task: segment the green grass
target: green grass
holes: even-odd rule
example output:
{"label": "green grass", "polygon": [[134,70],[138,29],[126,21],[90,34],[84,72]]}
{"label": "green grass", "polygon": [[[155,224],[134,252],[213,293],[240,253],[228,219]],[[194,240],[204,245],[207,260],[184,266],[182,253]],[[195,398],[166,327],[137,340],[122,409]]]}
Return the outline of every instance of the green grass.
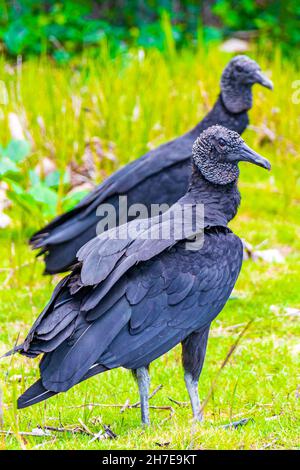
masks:
{"label": "green grass", "polygon": [[[226,355],[249,319],[254,320],[229,362],[219,376],[213,393],[205,409],[205,423],[193,426],[190,408],[172,403],[169,397],[181,402],[188,400],[183,380],[179,346],[151,366],[152,390],[161,383],[164,387],[151,399],[152,406],[173,406],[173,415],[167,410],[151,410],[152,426],[145,431],[140,427],[139,409],[130,409],[121,414],[119,409],[111,407],[77,408],[87,403],[124,404],[128,398],[132,404],[138,400],[137,388],[130,374],[124,370],[116,370],[94,378],[53,399],[22,411],[16,411],[16,397],[38,377],[38,362],[18,356],[0,361],[1,386],[3,394],[3,429],[13,431],[13,436],[0,435],[0,449],[159,449],[158,444],[169,442],[167,449],[299,449],[299,317],[284,314],[284,307],[300,307],[300,245],[299,124],[300,108],[292,102],[292,82],[299,77],[297,63],[284,61],[276,51],[270,61],[261,53],[254,54],[264,70],[268,70],[275,85],[274,93],[256,86],[254,92],[254,107],[250,114],[252,124],[260,128],[267,126],[274,134],[274,142],[268,141],[253,129],[248,129],[244,135],[247,143],[269,158],[273,166],[271,175],[261,169],[241,165],[240,187],[243,200],[238,216],[231,225],[235,232],[255,245],[265,242],[265,248],[278,248],[286,255],[285,264],[245,261],[235,291],[238,299],[231,300],[213,324],[205,363],[200,382],[201,398],[206,397]],[[189,129],[205,115],[217,97],[219,76],[229,57],[213,47],[209,50],[173,52],[170,56],[150,50],[145,57],[141,52],[110,60],[104,48],[99,51],[99,60],[93,61],[85,55],[66,67],[60,68],[49,60],[29,61],[18,69],[0,60],[0,77],[6,84],[10,101],[0,109],[0,143],[9,141],[8,112],[16,112],[33,144],[33,154],[25,171],[47,155],[63,169],[72,159],[80,162],[86,142],[96,136],[101,138],[104,154],[101,160],[95,155],[97,169],[96,180],[101,181],[107,174],[146,151]],[[42,263],[35,259],[26,244],[27,237],[42,223],[13,208],[9,213],[14,221],[13,228],[0,231],[0,279],[2,283],[0,317],[0,354],[10,348],[18,338],[23,339],[28,329],[47,301],[59,278],[42,277]],[[30,431],[38,426],[80,426],[80,420],[94,432],[101,430],[103,424],[108,424],[119,437],[115,440],[89,442],[91,438],[85,434],[56,433],[54,437],[20,437],[19,431]],[[240,430],[222,430],[221,425],[241,418],[254,418]],[[108,152],[115,154],[115,162],[107,158]],[[270,309],[272,305],[278,306],[279,310]]]}

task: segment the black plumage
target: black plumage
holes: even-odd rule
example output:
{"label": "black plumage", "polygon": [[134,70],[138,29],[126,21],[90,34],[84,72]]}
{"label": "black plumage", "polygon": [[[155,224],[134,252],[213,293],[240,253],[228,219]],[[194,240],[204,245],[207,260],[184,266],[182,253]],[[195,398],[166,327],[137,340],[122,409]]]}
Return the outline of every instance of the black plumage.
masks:
{"label": "black plumage", "polygon": [[241,134],[248,125],[248,111],[252,106],[252,87],[254,83],[259,83],[268,88],[272,88],[272,83],[261,74],[258,64],[246,56],[237,56],[232,59],[224,70],[221,80],[221,92],[213,108],[203,120],[189,132],[182,136],[153,150],[116,172],[79,203],[73,210],[56,218],[32,237],[30,242],[34,249],[40,249],[40,254],[44,255],[46,273],[52,274],[69,270],[76,260],[76,253],[86,242],[96,236],[96,227],[102,218],[96,215],[97,207],[101,204],[112,204],[116,209],[117,217],[119,212],[119,195],[126,195],[128,199],[128,206],[137,203],[142,203],[149,209],[151,204],[161,204],[165,203],[170,206],[183,196],[187,190],[191,164],[190,159],[193,142],[202,131],[215,124],[220,124]]}
{"label": "black plumage", "polygon": [[[185,379],[195,418],[201,419],[197,385],[205,355],[208,333],[211,322],[223,308],[233,288],[239,273],[242,261],[242,242],[227,226],[227,221],[235,215],[240,199],[237,185],[239,161],[246,160],[269,169],[269,163],[249,148],[237,133],[219,126],[213,126],[202,133],[193,146],[193,167],[189,187],[185,195],[170,209],[176,223],[182,224],[181,214],[188,208],[204,203],[204,216],[203,227],[197,226],[198,233],[204,232],[204,245],[193,250],[184,237],[176,238],[173,233],[167,239],[153,239],[145,237],[145,232],[160,227],[169,220],[166,213],[154,219],[140,221],[140,232],[136,238],[113,239],[111,230],[91,240],[79,250],[77,267],[56,288],[50,301],[33,326],[23,344],[12,350],[31,357],[44,353],[40,365],[41,379],[27,390],[18,400],[19,409],[31,405],[63,391],[96,374],[121,366],[135,371],[141,397],[143,422],[148,423],[149,364],[181,341],[183,345],[183,364],[185,371]],[[188,239],[193,231],[193,224],[188,220],[185,235]],[[139,221],[135,220],[121,228],[124,232]]]}

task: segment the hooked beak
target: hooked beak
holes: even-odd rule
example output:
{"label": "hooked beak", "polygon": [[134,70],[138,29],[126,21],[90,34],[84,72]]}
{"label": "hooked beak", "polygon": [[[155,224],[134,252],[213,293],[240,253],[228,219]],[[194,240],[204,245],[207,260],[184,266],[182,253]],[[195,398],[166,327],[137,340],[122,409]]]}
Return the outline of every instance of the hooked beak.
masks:
{"label": "hooked beak", "polygon": [[256,152],[250,148],[247,144],[243,143],[238,155],[237,160],[240,161],[245,161],[262,167],[270,171],[271,167],[271,165],[269,161]]}
{"label": "hooked beak", "polygon": [[253,76],[254,83],[257,83],[271,90],[273,90],[273,85],[272,81],[267,78],[261,71],[256,71],[253,75]]}

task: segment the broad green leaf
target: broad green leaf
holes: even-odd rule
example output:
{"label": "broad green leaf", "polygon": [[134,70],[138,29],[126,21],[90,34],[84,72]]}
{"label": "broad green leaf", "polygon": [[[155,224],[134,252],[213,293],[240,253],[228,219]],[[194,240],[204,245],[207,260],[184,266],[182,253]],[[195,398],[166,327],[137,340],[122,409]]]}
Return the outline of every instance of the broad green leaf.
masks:
{"label": "broad green leaf", "polygon": [[14,181],[9,178],[5,178],[5,181],[9,184],[10,188],[10,192],[13,192],[18,195],[21,194],[25,193],[25,190],[18,184]]}
{"label": "broad green leaf", "polygon": [[31,213],[31,214],[35,213],[40,212],[36,202],[32,196],[21,189],[22,190],[16,191],[15,189],[17,188],[11,188],[14,189],[7,192],[8,196],[10,200],[27,212]]}
{"label": "broad green leaf", "polygon": [[7,146],[4,150],[4,154],[11,160],[18,163],[23,161],[30,153],[30,149],[31,149],[29,142],[25,140],[11,140]]}
{"label": "broad green leaf", "polygon": [[19,170],[16,164],[8,158],[6,157],[4,157],[0,159],[0,175],[4,175],[11,172],[18,172]]}
{"label": "broad green leaf", "polygon": [[30,36],[30,32],[24,24],[23,25],[21,20],[17,20],[11,23],[8,28],[4,35],[4,40],[8,50],[13,54],[17,55],[23,51]]}
{"label": "broad green leaf", "polygon": [[83,38],[82,38],[84,43],[87,44],[91,44],[96,43],[103,39],[105,37],[105,33],[103,30],[100,29],[84,34]]}
{"label": "broad green leaf", "polygon": [[40,183],[40,178],[36,171],[34,170],[30,170],[29,173],[29,177],[30,181],[33,186]]}
{"label": "broad green leaf", "polygon": [[30,188],[28,192],[36,201],[47,205],[56,207],[58,199],[57,193],[44,185],[40,183],[39,183]]}
{"label": "broad green leaf", "polygon": [[[47,175],[45,179],[45,185],[48,187],[52,188],[56,188],[59,186],[61,177],[61,173],[59,170],[55,170]],[[68,184],[69,182],[69,176],[67,172],[64,172],[63,177],[63,184]]]}

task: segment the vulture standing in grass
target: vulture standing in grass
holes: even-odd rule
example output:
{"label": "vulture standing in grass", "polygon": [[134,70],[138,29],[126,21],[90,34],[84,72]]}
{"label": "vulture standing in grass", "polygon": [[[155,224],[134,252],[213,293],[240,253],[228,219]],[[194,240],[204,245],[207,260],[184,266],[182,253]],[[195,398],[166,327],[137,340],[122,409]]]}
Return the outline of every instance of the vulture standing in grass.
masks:
{"label": "vulture standing in grass", "polygon": [[191,155],[192,145],[197,136],[204,130],[213,125],[218,124],[222,125],[241,134],[248,125],[248,111],[252,106],[252,87],[256,82],[272,90],[272,82],[263,75],[257,63],[246,56],[237,56],[232,59],[224,70],[221,79],[221,92],[213,108],[208,114],[194,129],[182,136],[153,150],[119,170],[111,176],[86,197],[72,210],[56,218],[32,237],[30,241],[33,248],[40,249],[40,254],[45,254],[45,272],[51,274],[68,271],[76,261],[76,253],[85,243],[100,233],[95,228],[102,218],[95,213],[100,204],[112,204],[116,209],[118,219],[119,205],[119,196],[126,195],[128,199],[128,206],[138,203],[143,204],[149,209],[152,204],[161,204],[165,203],[170,206],[183,196],[187,190],[191,163]]}
{"label": "vulture standing in grass", "polygon": [[[34,324],[23,344],[16,347],[9,353],[18,352],[26,356],[33,357],[44,354],[40,364],[40,379],[27,390],[18,400],[18,407],[23,408],[44,400],[60,392],[64,392],[76,384],[92,376],[117,367],[124,367],[133,371],[138,383],[141,403],[142,423],[149,424],[149,364],[181,342],[185,380],[195,419],[202,420],[198,390],[198,382],[205,355],[210,324],[223,308],[235,284],[241,267],[243,253],[241,240],[227,227],[227,222],[235,216],[240,200],[237,184],[239,173],[238,162],[245,161],[270,169],[270,163],[247,146],[238,133],[220,126],[213,126],[203,132],[193,145],[191,176],[186,194],[165,213],[152,219],[134,220],[120,227],[103,233],[88,242],[78,251],[78,263],[74,270],[58,284],[49,303]],[[201,227],[204,243],[196,247],[189,237],[199,232],[191,230],[195,223],[182,216],[191,207],[196,209],[204,204],[204,215]],[[186,219],[184,230],[171,230],[169,237],[154,237],[153,234],[165,233],[164,226],[170,219],[178,229]],[[136,238],[124,235],[132,233],[132,228],[139,228]]]}

